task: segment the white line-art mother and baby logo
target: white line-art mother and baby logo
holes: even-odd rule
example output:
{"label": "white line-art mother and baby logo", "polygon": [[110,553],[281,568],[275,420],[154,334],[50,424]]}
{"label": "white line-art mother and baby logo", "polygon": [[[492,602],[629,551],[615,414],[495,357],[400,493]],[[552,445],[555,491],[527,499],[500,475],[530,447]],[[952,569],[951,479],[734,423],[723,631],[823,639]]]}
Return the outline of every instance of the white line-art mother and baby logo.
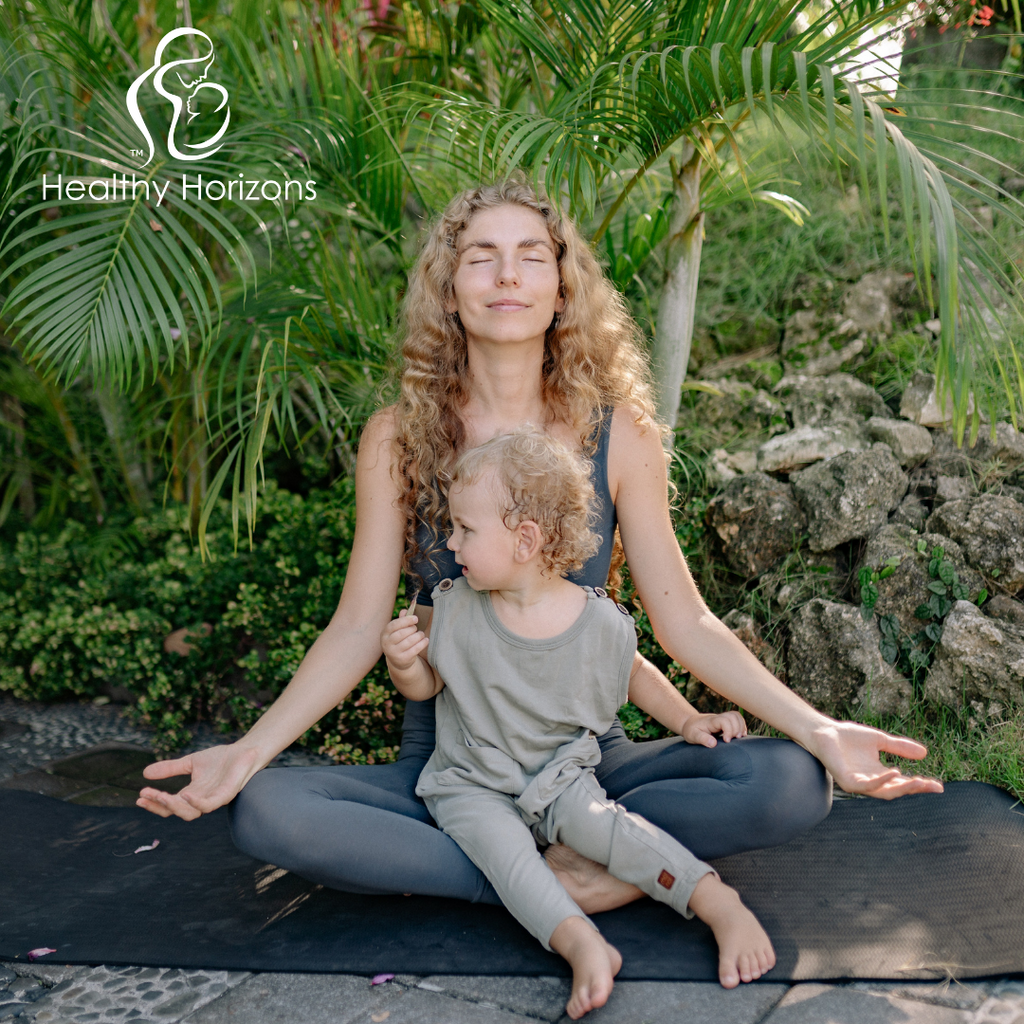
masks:
{"label": "white line-art mother and baby logo", "polygon": [[[228,92],[221,84],[206,81],[215,56],[212,40],[202,31],[192,28],[180,28],[172,31],[162,38],[155,51],[153,66],[135,78],[126,95],[126,106],[133,120],[147,141],[149,149],[143,168],[152,160],[155,153],[153,137],[139,108],[138,92],[152,75],[154,90],[172,103],[173,111],[167,137],[167,148],[173,158],[194,162],[209,157],[221,148],[218,144],[229,126],[230,112]],[[196,102],[202,90],[213,90],[222,100],[213,113],[225,110],[223,122],[215,134],[201,143],[183,142],[184,148],[201,152],[183,152],[177,145],[175,134],[184,109],[188,124],[200,113]],[[186,37],[198,37],[208,48],[204,55],[163,62],[163,54],[170,43]],[[166,88],[163,80],[172,70],[179,83],[189,92],[185,98]]]}
{"label": "white line-art mother and baby logo", "polygon": [[[167,134],[167,149],[173,158],[184,161],[203,160],[218,152],[230,122],[229,94],[224,86],[207,80],[214,57],[213,41],[203,31],[187,27],[173,30],[162,38],[155,50],[153,66],[138,76],[127,90],[126,104],[129,114],[148,144],[148,155],[140,170],[152,162],[156,149],[154,138],[139,107],[139,91],[151,79],[156,92],[171,103],[172,113]],[[42,199],[47,202],[54,193],[58,202],[66,199],[72,202],[150,201],[151,190],[155,191],[156,207],[160,207],[173,184],[179,184],[181,201],[195,200],[249,202],[311,202],[317,200],[316,181],[296,179],[287,174],[283,181],[251,177],[236,167],[237,175],[223,180],[209,175],[181,173],[180,185],[175,178],[164,179],[163,186],[150,175],[139,180],[133,172],[129,182],[127,172],[107,178],[80,178],[58,174],[55,185],[42,176]],[[207,112],[214,116],[223,110],[223,119],[217,131],[203,141],[187,142],[176,137],[178,130],[199,116],[201,99],[210,100],[203,90],[210,90],[221,100],[216,109]],[[184,38],[193,42],[193,56],[165,62],[164,55],[169,45]],[[133,149],[130,156],[142,157],[143,149]],[[195,38],[201,40],[202,54],[195,45]],[[172,71],[174,75],[170,81],[164,81]]]}

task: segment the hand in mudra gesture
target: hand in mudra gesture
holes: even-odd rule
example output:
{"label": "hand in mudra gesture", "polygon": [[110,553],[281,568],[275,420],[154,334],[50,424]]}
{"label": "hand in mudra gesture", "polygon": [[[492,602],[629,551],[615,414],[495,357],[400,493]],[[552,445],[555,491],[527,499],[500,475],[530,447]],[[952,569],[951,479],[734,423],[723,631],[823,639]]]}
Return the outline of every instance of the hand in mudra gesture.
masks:
{"label": "hand in mudra gesture", "polygon": [[144,769],[145,777],[152,780],[163,779],[186,774],[192,776],[192,781],[175,795],[149,786],[141,790],[137,805],[163,817],[175,815],[187,821],[193,820],[231,802],[259,767],[258,751],[235,744],[226,744],[199,751],[181,758],[155,762]]}
{"label": "hand in mudra gesture", "polygon": [[904,776],[899,768],[885,766],[879,757],[882,752],[916,760],[926,757],[927,747],[911,739],[890,735],[875,728],[851,722],[831,721],[814,731],[809,748],[831,773],[837,785],[847,792],[868,795],[887,800],[915,793],[942,793],[944,785],[938,780],[921,776]]}

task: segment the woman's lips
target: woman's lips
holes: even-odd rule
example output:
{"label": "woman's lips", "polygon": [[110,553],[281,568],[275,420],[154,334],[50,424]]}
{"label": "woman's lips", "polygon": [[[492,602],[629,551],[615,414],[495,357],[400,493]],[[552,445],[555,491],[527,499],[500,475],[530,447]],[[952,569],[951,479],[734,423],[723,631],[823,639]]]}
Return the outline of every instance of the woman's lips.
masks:
{"label": "woman's lips", "polygon": [[499,311],[518,311],[528,308],[525,304],[516,302],[504,301],[491,304],[488,308]]}

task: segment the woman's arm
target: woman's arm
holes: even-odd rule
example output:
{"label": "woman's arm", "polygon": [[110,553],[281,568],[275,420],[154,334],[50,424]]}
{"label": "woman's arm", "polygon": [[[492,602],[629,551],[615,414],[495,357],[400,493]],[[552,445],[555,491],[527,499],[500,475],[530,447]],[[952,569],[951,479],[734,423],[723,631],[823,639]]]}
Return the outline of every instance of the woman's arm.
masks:
{"label": "woman's arm", "polygon": [[843,789],[889,798],[913,792],[942,791],[936,780],[902,776],[898,769],[885,769],[878,756],[881,751],[916,759],[926,755],[923,745],[854,723],[835,721],[817,711],[769,673],[747,649],[708,609],[699,593],[674,536],[667,501],[667,473],[660,437],[653,425],[636,422],[636,412],[621,407],[614,412],[609,451],[609,485],[616,508],[623,545],[632,578],[659,643],[669,655],[715,691],[796,740],[825,764]]}
{"label": "woman's arm", "polygon": [[179,759],[158,762],[145,768],[146,777],[154,780],[190,773],[193,781],[176,795],[147,787],[142,790],[138,805],[164,817],[175,814],[189,821],[228,803],[258,771],[335,706],[356,686],[381,656],[381,630],[391,618],[400,574],[405,534],[404,517],[395,503],[400,491],[392,473],[393,411],[387,409],[370,419],[361,438],[356,469],[356,528],[350,560],[339,604],[330,622],[309,650],[288,686],[246,735],[234,743],[204,750]]}

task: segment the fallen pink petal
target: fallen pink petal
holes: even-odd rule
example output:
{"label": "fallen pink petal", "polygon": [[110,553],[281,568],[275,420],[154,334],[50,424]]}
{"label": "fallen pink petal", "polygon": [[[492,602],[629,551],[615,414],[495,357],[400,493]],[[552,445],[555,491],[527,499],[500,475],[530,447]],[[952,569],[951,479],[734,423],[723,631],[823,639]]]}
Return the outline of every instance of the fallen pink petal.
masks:
{"label": "fallen pink petal", "polygon": [[141,846],[134,850],[134,854],[137,854],[154,850],[159,846],[160,842],[159,840],[154,840],[152,844]]}
{"label": "fallen pink petal", "polygon": [[28,952],[27,957],[30,962],[33,962],[38,959],[51,953],[56,952],[56,948],[41,947],[32,950]]}
{"label": "fallen pink petal", "polygon": [[383,973],[376,975],[372,978],[370,983],[372,987],[388,982],[394,979],[395,975],[392,973]]}

